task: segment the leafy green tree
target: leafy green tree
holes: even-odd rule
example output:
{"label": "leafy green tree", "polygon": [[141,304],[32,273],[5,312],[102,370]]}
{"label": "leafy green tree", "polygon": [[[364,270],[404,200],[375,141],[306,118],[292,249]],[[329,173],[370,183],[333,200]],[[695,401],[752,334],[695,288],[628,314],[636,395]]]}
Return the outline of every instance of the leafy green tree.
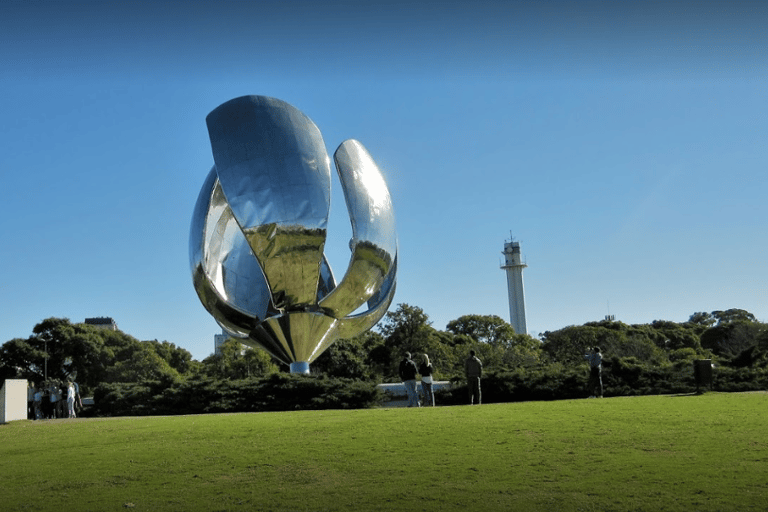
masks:
{"label": "leafy green tree", "polygon": [[725,325],[737,322],[753,323],[757,321],[754,315],[751,313],[741,309],[729,309],[725,311],[716,311],[712,312],[712,316],[717,319],[719,325]]}
{"label": "leafy green tree", "polygon": [[[516,334],[511,325],[501,318],[495,315],[466,315],[448,323],[447,329],[455,335],[456,340],[461,340],[463,336],[469,337],[474,343],[469,347],[465,347],[462,352],[468,354],[470,349],[475,350],[487,368],[508,369],[523,365],[527,366],[541,363],[544,356],[541,342],[525,334]],[[463,375],[463,362],[467,355],[460,359],[459,373]]]}
{"label": "leafy green tree", "polygon": [[158,355],[149,343],[140,343],[132,353],[130,357],[117,361],[106,369],[104,382],[137,383],[150,380],[155,381],[173,382],[179,378],[179,372],[172,367],[167,361]]}
{"label": "leafy green tree", "polygon": [[311,365],[312,372],[318,372],[325,376],[351,378],[362,380],[369,380],[373,378],[373,371],[367,362],[368,354],[366,346],[370,336],[374,334],[369,331],[348,339],[340,339],[335,342],[318,357]]}
{"label": "leafy green tree", "polygon": [[717,325],[704,332],[701,337],[701,343],[703,348],[711,350],[717,355],[729,358],[735,357],[744,351],[759,344],[767,335],[768,325],[758,322],[736,321]]}
{"label": "leafy green tree", "polygon": [[427,316],[421,308],[404,304],[399,304],[397,310],[388,312],[379,326],[379,331],[385,340],[385,345],[389,352],[389,362],[398,361],[404,351],[415,352],[423,345],[423,341],[429,334],[432,328]]}
{"label": "leafy green tree", "polygon": [[192,359],[192,355],[188,350],[178,347],[174,344],[167,341],[160,342],[156,340],[151,340],[142,343],[149,344],[158,356],[165,360],[170,366],[180,374],[186,374],[191,372],[193,368]]}
{"label": "leafy green tree", "polygon": [[170,382],[179,378],[180,374],[171,364],[156,351],[158,344],[150,341],[141,341],[121,331],[114,331],[94,328],[103,340],[105,349],[101,355],[105,360],[105,366],[103,382],[141,383],[148,380]]}
{"label": "leafy green tree", "polygon": [[504,351],[502,361],[504,367],[510,369],[522,366],[526,367],[539,365],[545,362],[545,356],[541,341],[526,334],[515,334],[511,341]]}
{"label": "leafy green tree", "polygon": [[664,353],[655,343],[653,337],[653,331],[641,326],[629,326],[621,322],[603,322],[588,323],[583,326],[570,326],[555,332],[546,332],[542,335],[544,342],[543,348],[553,361],[569,364],[580,364],[585,362],[584,355],[591,347],[599,346],[604,356],[623,357],[634,357],[641,361],[653,364],[659,364],[666,359]]}
{"label": "leafy green tree", "polygon": [[363,336],[364,341],[363,345],[365,353],[365,363],[374,378],[380,380],[390,371],[391,357],[391,349],[386,344],[385,338],[380,332],[374,331],[368,331],[358,336]]}
{"label": "leafy green tree", "polygon": [[139,340],[121,331],[115,331],[102,329],[98,329],[98,334],[103,340],[105,346],[108,350],[105,355],[110,358],[109,364],[113,364],[131,357],[133,353],[139,349],[140,344]]}
{"label": "leafy green tree", "polygon": [[34,326],[32,335],[27,339],[14,339],[0,347],[0,368],[13,368],[14,376],[41,383],[47,373],[49,379],[63,380],[74,378],[80,385],[82,394],[87,394],[101,382],[138,382],[145,379],[168,379],[179,378],[179,369],[192,368],[191,354],[186,351],[166,342],[141,342],[123,332],[107,330],[80,323],[74,324],[65,318],[48,318]]}
{"label": "leafy green tree", "polygon": [[554,331],[547,331],[542,334],[543,346],[544,350],[548,354],[552,361],[573,364],[580,363],[584,361],[585,350],[590,347],[599,346],[600,339],[597,328],[584,326],[570,326]]}
{"label": "leafy green tree", "polygon": [[486,375],[489,371],[502,369],[504,366],[504,354],[505,352],[503,347],[491,345],[486,343],[476,342],[472,345],[463,347],[463,350],[457,351],[458,359],[458,366],[457,371],[454,377],[463,381],[465,378],[465,369],[464,364],[467,358],[470,357],[470,350],[474,350],[478,359],[480,359],[483,365],[483,371]]}
{"label": "leafy green tree", "polygon": [[686,348],[690,348],[700,352],[701,348],[700,338],[697,332],[696,323],[679,324],[674,322],[657,320],[651,323],[651,327],[659,334],[656,337],[656,344],[661,348],[667,350],[676,350]]}
{"label": "leafy green tree", "polygon": [[424,331],[431,327],[431,323],[428,319],[428,315],[419,307],[401,303],[398,307],[396,311],[387,313],[379,328],[380,333],[389,341],[391,340],[400,342],[404,346],[408,344],[409,340],[413,340],[423,335]]}
{"label": "leafy green tree", "polygon": [[514,341],[515,332],[513,327],[497,315],[464,315],[452,321],[447,324],[447,330],[455,334],[463,334],[471,337],[478,342],[485,343],[495,346],[507,347]]}
{"label": "leafy green tree", "polygon": [[4,364],[16,367],[19,376],[38,382],[42,381],[47,373],[49,379],[65,380],[74,376],[84,390],[96,385],[103,378],[105,368],[103,355],[104,349],[103,341],[92,327],[81,324],[72,324],[67,318],[48,318],[37,324],[33,329],[33,334],[26,340],[16,339],[3,345],[0,358],[4,359]]}
{"label": "leafy green tree", "polygon": [[712,311],[711,317],[717,320],[717,324],[703,332],[701,336],[701,344],[703,348],[710,350],[717,355],[731,359],[759,344],[761,339],[767,335],[768,325],[758,322],[753,314],[741,309],[729,309],[724,311]]}
{"label": "leafy green tree", "polygon": [[219,352],[208,357],[202,361],[202,371],[206,375],[220,379],[243,379],[253,377],[265,376],[279,371],[278,367],[273,361],[270,355],[263,350],[244,346],[240,341],[234,338],[228,338],[219,348]]}
{"label": "leafy green tree", "polygon": [[709,327],[715,324],[717,320],[711,313],[703,312],[697,312],[692,314],[689,318],[688,323],[702,326]]}
{"label": "leafy green tree", "polygon": [[15,338],[3,344],[0,348],[0,381],[13,378],[23,378],[38,382],[43,380],[43,376],[44,370],[41,362],[45,360],[45,352],[36,348],[29,340],[19,338]]}
{"label": "leafy green tree", "polygon": [[409,352],[414,355],[427,353],[436,368],[441,368],[448,364],[451,357],[447,348],[443,342],[443,338],[431,325],[426,314],[420,308],[406,304],[399,304],[396,311],[387,313],[379,329],[384,339],[384,344],[375,348],[371,356],[375,359],[376,369],[382,376],[383,380],[394,381],[400,380],[396,369],[405,352]]}
{"label": "leafy green tree", "polygon": [[468,336],[461,335],[457,336],[450,332],[446,331],[435,331],[431,337],[432,347],[428,353],[432,364],[435,370],[434,377],[439,380],[448,380],[455,376],[462,376],[464,372],[464,362],[469,352],[470,346],[474,346],[479,343]]}

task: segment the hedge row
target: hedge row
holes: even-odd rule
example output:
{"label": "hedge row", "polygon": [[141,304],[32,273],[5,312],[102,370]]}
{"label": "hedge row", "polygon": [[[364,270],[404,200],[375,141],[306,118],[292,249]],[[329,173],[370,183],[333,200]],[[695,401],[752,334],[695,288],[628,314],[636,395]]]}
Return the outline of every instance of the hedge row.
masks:
{"label": "hedge row", "polygon": [[197,378],[176,382],[150,381],[136,384],[132,383],[102,384],[94,392],[94,411],[96,415],[114,416],[170,415],[233,412],[258,412],[306,409],[356,409],[373,407],[381,402],[381,394],[374,383],[350,379],[315,377],[291,374],[276,373],[267,377],[238,380],[218,380],[210,378]]}
{"label": "hedge row", "polygon": [[[267,377],[238,380],[219,380],[208,377],[176,381],[147,381],[142,383],[104,384],[97,387],[94,396],[96,415],[111,416],[169,415],[232,412],[258,412],[306,409],[357,409],[381,406],[383,395],[372,381],[276,373]],[[494,403],[582,398],[588,395],[586,388],[588,369],[584,366],[547,365],[535,367],[523,367],[512,370],[487,372],[482,379],[483,403]],[[604,359],[603,374],[604,396],[621,396],[692,393],[697,391],[692,361],[682,361],[662,366],[647,365],[633,357]],[[713,370],[712,390],[727,392],[762,390],[768,388],[768,368],[763,366],[740,368],[721,366]],[[457,379],[451,389],[436,392],[436,402],[440,405],[467,404],[468,393],[466,383]]]}
{"label": "hedge row", "polygon": [[[586,366],[568,367],[552,365],[539,367],[520,368],[509,371],[487,372],[481,381],[483,403],[495,403],[583,398],[591,394],[587,392],[588,370]],[[697,389],[692,361],[684,361],[662,366],[643,364],[633,357],[604,359],[602,377],[605,397],[696,393]],[[763,367],[737,368],[719,366],[713,369],[711,391],[736,392],[763,390],[768,389],[768,369]],[[436,400],[445,406],[468,403],[468,390],[466,384],[459,380],[448,390],[436,393]]]}

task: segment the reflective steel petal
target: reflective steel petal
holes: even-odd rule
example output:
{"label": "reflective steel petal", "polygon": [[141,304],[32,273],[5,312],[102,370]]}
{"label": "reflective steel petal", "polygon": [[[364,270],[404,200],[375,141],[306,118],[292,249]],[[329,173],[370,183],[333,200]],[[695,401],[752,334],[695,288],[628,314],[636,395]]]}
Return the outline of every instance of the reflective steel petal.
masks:
{"label": "reflective steel petal", "polygon": [[217,173],[224,193],[236,220],[263,269],[271,290],[274,304],[278,309],[300,309],[315,303],[330,204],[330,163],[320,131],[308,117],[290,105],[280,100],[258,96],[245,96],[228,101],[211,112],[206,118]]}
{"label": "reflective steel petal", "polygon": [[335,289],[319,304],[337,318],[343,318],[356,310],[370,299],[381,287],[388,274],[392,270],[397,247],[393,209],[388,189],[379,169],[362,144],[354,140],[348,140],[341,144],[334,157],[344,193],[353,231],[351,246],[352,254],[348,269],[343,279]]}

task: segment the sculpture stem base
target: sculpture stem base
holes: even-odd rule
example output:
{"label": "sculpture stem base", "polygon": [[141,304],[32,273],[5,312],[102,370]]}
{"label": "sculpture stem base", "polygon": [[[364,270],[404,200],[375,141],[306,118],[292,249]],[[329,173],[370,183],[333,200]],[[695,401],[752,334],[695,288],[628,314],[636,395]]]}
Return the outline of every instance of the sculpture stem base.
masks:
{"label": "sculpture stem base", "polygon": [[294,362],[290,364],[290,373],[295,373],[308,374],[310,373],[309,366],[309,362]]}

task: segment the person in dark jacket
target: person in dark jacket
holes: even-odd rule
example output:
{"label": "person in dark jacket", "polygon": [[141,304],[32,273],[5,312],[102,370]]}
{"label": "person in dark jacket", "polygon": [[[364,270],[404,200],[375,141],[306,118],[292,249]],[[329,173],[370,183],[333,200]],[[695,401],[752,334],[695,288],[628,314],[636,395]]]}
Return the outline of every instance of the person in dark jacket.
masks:
{"label": "person in dark jacket", "polygon": [[399,366],[399,374],[405,386],[408,397],[408,407],[420,407],[419,401],[416,391],[416,375],[418,371],[416,364],[412,361],[410,353],[406,352],[404,357]]}
{"label": "person in dark jacket", "polygon": [[482,363],[476,356],[474,351],[472,350],[469,357],[465,362],[465,373],[468,384],[470,405],[481,405],[481,394],[480,381],[482,374]]}
{"label": "person in dark jacket", "polygon": [[588,384],[588,393],[590,394],[590,398],[603,398],[603,388],[601,372],[602,370],[602,355],[598,346],[595,346],[590,353],[587,353],[583,356],[590,362],[590,374]]}

